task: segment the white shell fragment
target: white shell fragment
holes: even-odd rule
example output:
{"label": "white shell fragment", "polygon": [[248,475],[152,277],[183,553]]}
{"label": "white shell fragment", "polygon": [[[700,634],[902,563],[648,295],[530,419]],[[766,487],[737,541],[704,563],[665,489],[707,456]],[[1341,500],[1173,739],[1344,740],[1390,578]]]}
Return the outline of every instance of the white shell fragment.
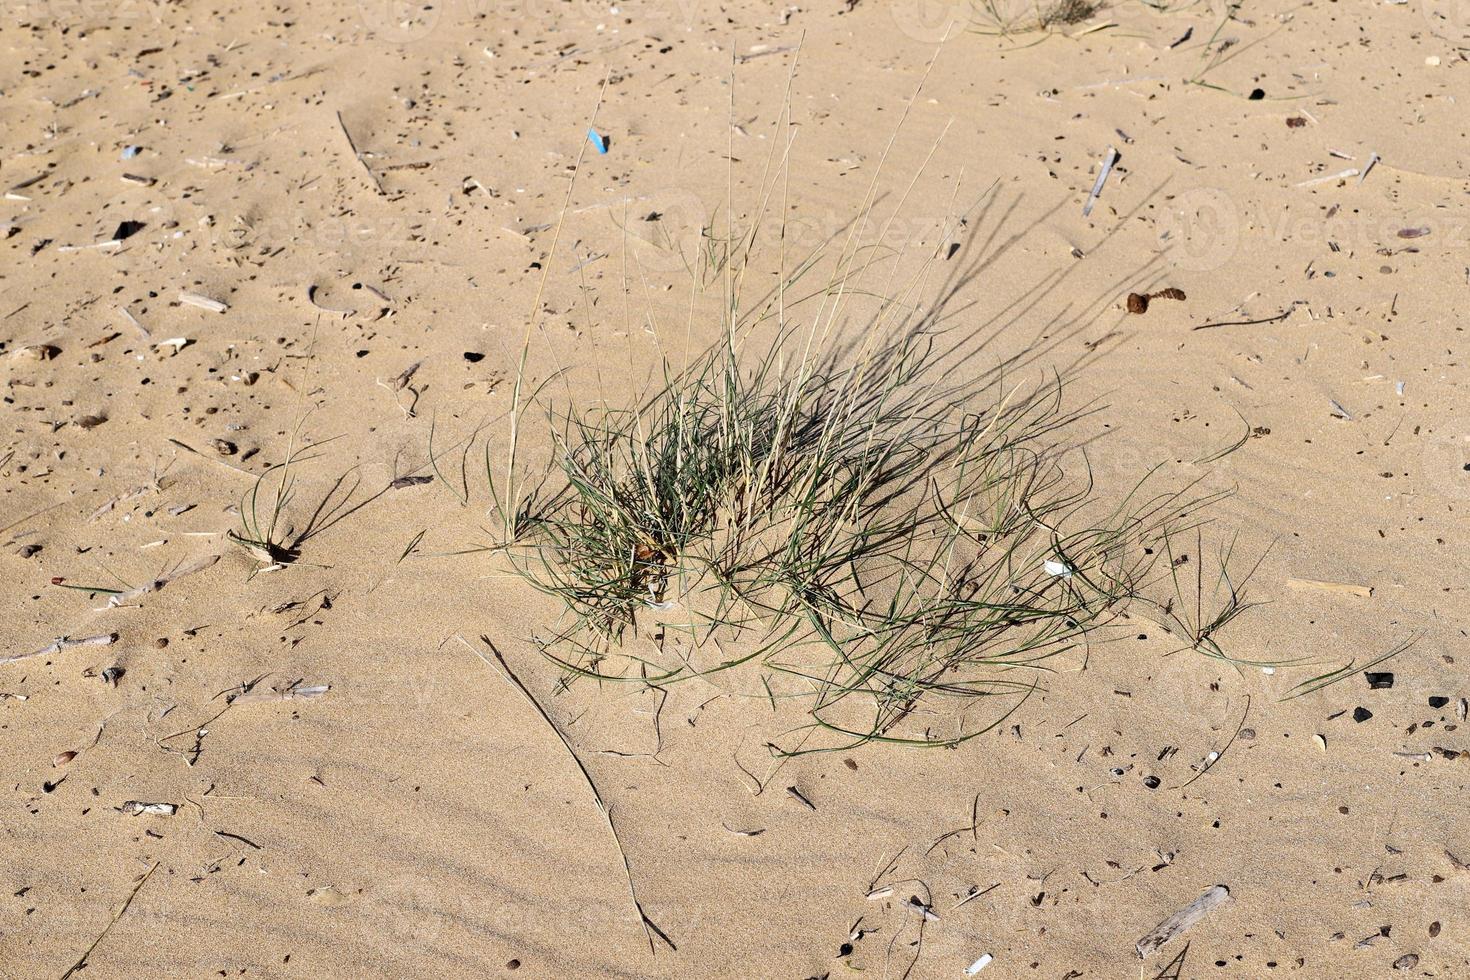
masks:
{"label": "white shell fragment", "polygon": [[170,803],[150,803],[134,800],[130,800],[123,803],[119,809],[122,813],[135,816],[139,815],[172,816],[177,812],[177,805]]}
{"label": "white shell fragment", "polygon": [[198,294],[184,291],[180,293],[178,299],[180,303],[200,308],[216,313],[225,313],[229,307],[226,303]]}

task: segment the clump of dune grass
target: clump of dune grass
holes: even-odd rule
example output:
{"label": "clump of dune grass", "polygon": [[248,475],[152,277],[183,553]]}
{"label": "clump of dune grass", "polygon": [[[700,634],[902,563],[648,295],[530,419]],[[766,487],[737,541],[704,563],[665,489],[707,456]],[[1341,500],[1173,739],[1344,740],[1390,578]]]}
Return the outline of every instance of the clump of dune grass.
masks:
{"label": "clump of dune grass", "polygon": [[1045,2],[1038,0],[976,0],[972,5],[972,30],[981,33],[1008,37],[1014,35],[1051,31],[1085,22],[1092,17],[1102,8],[1103,4],[1094,0],[1052,0]]}
{"label": "clump of dune grass", "polygon": [[[881,162],[845,238],[788,259],[784,225],[762,230],[776,181],[762,178],[750,226],[718,236],[706,225],[690,272],[692,290],[719,289],[719,340],[678,366],[665,355],[653,388],[621,402],[527,387],[524,348],[515,386],[507,464],[486,448],[486,475],[505,536],[498,549],[522,577],[557,600],[564,614],[538,644],[568,677],[649,685],[740,671],[752,696],[802,705],[806,734],[791,752],[818,751],[871,741],[927,746],[955,745],[991,728],[1044,683],[1055,657],[1078,652],[1141,591],[1170,540],[1205,500],[1180,492],[1151,495],[1140,485],[1102,504],[1081,451],[1068,448],[1072,427],[1090,409],[1068,409],[1059,378],[1020,378],[1008,360],[987,370],[961,369],[973,342],[920,299],[937,248],[898,289],[891,288],[897,258],[866,241]],[[539,403],[552,456],[547,471],[529,474],[516,450]],[[743,289],[766,241],[778,252],[774,286],[749,300]],[[939,242],[953,240],[954,216],[937,228]],[[885,290],[867,286],[887,261]]]}
{"label": "clump of dune grass", "polygon": [[[1035,689],[1053,657],[1086,644],[1090,632],[1135,595],[1191,502],[1180,496],[1131,494],[1120,507],[1099,508],[1085,475],[1068,474],[1056,440],[1078,415],[1064,411],[1060,384],[1008,389],[996,377],[948,384],[934,366],[935,341],[919,331],[839,368],[838,362],[789,361],[790,333],[746,360],[730,338],[634,407],[569,404],[549,413],[557,486],[522,523],[526,533],[506,553],[526,579],[560,600],[567,614],[543,651],[570,673],[602,680],[665,683],[755,663],[769,692],[806,697],[814,724],[847,739],[954,745],[984,728],[943,728],[913,716],[925,698],[979,699]],[[658,631],[683,637],[661,657],[651,644],[631,641]]]}
{"label": "clump of dune grass", "polygon": [[1011,708],[1044,681],[1051,658],[1085,647],[1092,632],[1132,598],[1193,501],[1177,493],[1148,497],[1139,489],[1108,509],[1098,504],[1085,466],[1069,472],[1065,432],[1085,411],[1067,410],[1060,380],[1016,382],[1002,368],[957,381],[946,368],[960,342],[914,306],[879,299],[857,342],[831,340],[832,305],[850,277],[840,269],[814,296],[814,319],[799,318],[787,305],[760,342],[767,305],[743,314],[735,302],[721,341],[678,370],[665,363],[657,388],[631,405],[552,400],[544,415],[554,463],[520,513],[506,522],[518,531],[504,551],[520,575],[559,600],[566,614],[540,646],[573,678],[663,684],[749,666],[767,698],[800,698],[826,747],[870,740],[919,745],[955,745],[991,727],[1006,711],[935,714],[935,702],[1003,698]]}

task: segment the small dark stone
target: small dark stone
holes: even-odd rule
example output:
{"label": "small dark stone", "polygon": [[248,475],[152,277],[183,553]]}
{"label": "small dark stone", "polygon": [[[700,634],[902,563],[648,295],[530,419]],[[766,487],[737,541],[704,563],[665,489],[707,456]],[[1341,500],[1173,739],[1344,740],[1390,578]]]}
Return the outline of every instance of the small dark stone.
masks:
{"label": "small dark stone", "polygon": [[843,943],[839,949],[839,957],[847,957],[853,954],[854,948],[851,943]]}
{"label": "small dark stone", "polygon": [[462,355],[466,361],[472,364],[482,361],[485,357],[485,353],[471,351],[467,351]]}
{"label": "small dark stone", "polygon": [[21,558],[31,558],[42,550],[42,546],[37,544],[28,544],[19,549],[17,553]]}
{"label": "small dark stone", "polygon": [[238,453],[238,447],[232,442],[222,439],[215,439],[212,443],[213,447],[218,454],[222,456],[230,456]]}
{"label": "small dark stone", "polygon": [[1251,91],[1248,97],[1250,101],[1259,101],[1264,99],[1266,94],[1264,89],[1256,88]]}
{"label": "small dark stone", "polygon": [[1373,717],[1372,711],[1360,706],[1354,709],[1353,714],[1354,721],[1360,723],[1367,721]]}
{"label": "small dark stone", "polygon": [[1442,696],[1431,696],[1428,700],[1429,706],[1433,708],[1443,708],[1448,704],[1449,698]]}
{"label": "small dark stone", "polygon": [[142,222],[129,220],[121,222],[117,227],[112,236],[113,240],[121,241],[130,237],[143,229],[146,225]]}
{"label": "small dark stone", "polygon": [[1143,781],[1145,786],[1150,789],[1156,789],[1161,785],[1161,780],[1155,776],[1146,776]]}
{"label": "small dark stone", "polygon": [[1392,688],[1394,681],[1394,674],[1391,672],[1367,672],[1365,676],[1371,690]]}

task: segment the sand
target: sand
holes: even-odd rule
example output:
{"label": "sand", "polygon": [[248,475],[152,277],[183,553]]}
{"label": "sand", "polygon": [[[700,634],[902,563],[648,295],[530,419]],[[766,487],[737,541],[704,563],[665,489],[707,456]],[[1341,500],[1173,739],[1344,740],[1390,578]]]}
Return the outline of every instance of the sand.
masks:
{"label": "sand", "polygon": [[[1470,16],[1453,2],[1244,4],[1228,22],[1220,5],[1116,5],[1041,35],[945,30],[988,23],[966,3],[853,0],[800,4],[461,2],[414,4],[21,3],[0,14],[1,356],[7,434],[0,446],[0,658],[42,651],[55,638],[109,637],[0,665],[0,976],[98,976],[958,977],[988,954],[981,976],[1058,978],[1470,976],[1470,823],[1464,818],[1467,576],[1462,534],[1470,490],[1462,337],[1470,300],[1466,111]],[[766,749],[793,721],[715,681],[649,689],[572,684],[530,642],[558,609],[504,567],[475,449],[465,501],[429,475],[428,452],[503,433],[528,313],[548,272],[527,374],[615,404],[641,390],[662,351],[684,350],[690,279],[642,218],[685,243],[733,197],[748,216],[799,45],[789,107],[798,131],[780,204],[794,241],[809,246],[845,230],[931,57],[934,65],[878,175],[876,207],[895,245],[933,252],[936,226],[963,213],[947,315],[995,357],[1025,353],[1032,378],[1065,371],[1098,485],[1116,494],[1156,464],[1227,497],[1210,523],[1252,565],[1251,608],[1217,638],[1245,667],[1198,655],[1147,622],[1123,622],[989,733],[948,751],[866,746],[783,761]],[[285,523],[308,535],[294,560],[273,571],[227,537],[257,476],[305,447]],[[1359,674],[1289,701],[1295,684],[1412,641],[1376,690]],[[1217,884],[1230,896],[1144,961],[1134,944]],[[216,554],[218,562],[107,609],[108,589],[127,591]],[[1086,219],[1081,211],[1110,147],[1121,154]],[[550,243],[578,154],[583,157],[556,253]],[[688,344],[719,336],[703,299]],[[491,643],[567,742],[500,671]],[[598,97],[606,154],[583,142]],[[1184,292],[1130,314],[1128,293]],[[172,814],[127,813],[129,801],[170,804]],[[610,809],[616,840],[573,753]]]}

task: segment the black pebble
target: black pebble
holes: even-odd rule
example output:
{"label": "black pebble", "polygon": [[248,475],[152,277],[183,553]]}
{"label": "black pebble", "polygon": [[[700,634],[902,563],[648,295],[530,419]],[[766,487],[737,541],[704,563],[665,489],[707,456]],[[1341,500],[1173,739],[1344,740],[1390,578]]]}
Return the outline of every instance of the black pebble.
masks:
{"label": "black pebble", "polygon": [[1354,721],[1360,723],[1367,721],[1373,717],[1372,712],[1363,707],[1359,706],[1354,709],[1353,714]]}
{"label": "black pebble", "polygon": [[1394,674],[1391,672],[1369,672],[1365,674],[1370,689],[1374,690],[1392,688],[1394,681]]}
{"label": "black pebble", "polygon": [[1255,88],[1249,95],[1249,100],[1254,101],[1264,100],[1266,92],[1260,88]]}
{"label": "black pebble", "polygon": [[1441,708],[1447,705],[1449,700],[1447,697],[1441,696],[1431,696],[1428,700],[1429,706],[1435,708]]}
{"label": "black pebble", "polygon": [[1161,782],[1159,778],[1155,776],[1149,776],[1144,778],[1143,782],[1146,787],[1152,790],[1158,788]]}
{"label": "black pebble", "polygon": [[477,363],[483,360],[485,356],[483,353],[471,351],[467,351],[462,355],[466,361],[472,364]]}

